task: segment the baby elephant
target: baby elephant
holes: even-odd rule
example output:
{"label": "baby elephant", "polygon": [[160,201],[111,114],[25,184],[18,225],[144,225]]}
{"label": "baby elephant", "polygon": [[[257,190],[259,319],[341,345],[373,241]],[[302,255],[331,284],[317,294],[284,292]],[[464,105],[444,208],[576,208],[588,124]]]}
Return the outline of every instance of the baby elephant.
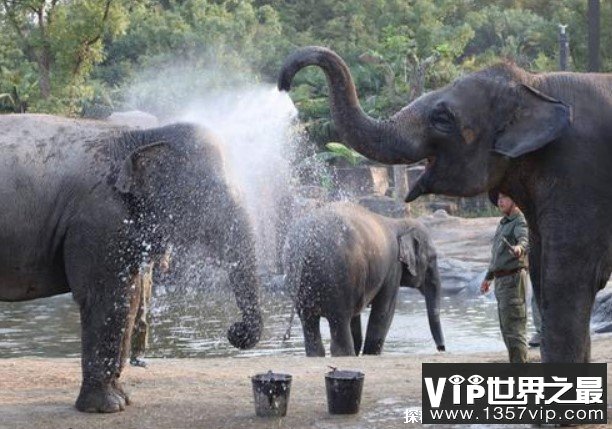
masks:
{"label": "baby elephant", "polygon": [[359,355],[362,345],[360,313],[368,304],[372,305],[362,354],[380,354],[394,314],[400,284],[418,289],[425,296],[431,333],[439,351],[445,349],[439,317],[440,283],[435,250],[424,226],[413,219],[392,219],[375,214],[358,205],[350,203],[334,203],[315,211],[297,221],[292,227],[285,242],[283,260],[288,289],[293,294],[297,311],[302,323],[307,356],[324,356],[325,352],[320,333],[319,318],[324,317],[328,320],[331,332],[331,356]]}

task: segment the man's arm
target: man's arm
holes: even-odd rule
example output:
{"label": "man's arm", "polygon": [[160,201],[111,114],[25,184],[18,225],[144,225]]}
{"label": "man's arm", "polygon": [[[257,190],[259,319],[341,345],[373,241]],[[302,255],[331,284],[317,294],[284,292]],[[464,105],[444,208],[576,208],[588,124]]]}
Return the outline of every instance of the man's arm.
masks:
{"label": "man's arm", "polygon": [[[484,293],[488,292],[490,286],[490,282],[494,279],[493,264],[494,258],[492,253],[491,259],[489,265],[489,266],[482,284],[481,285],[481,292]],[[497,229],[494,236],[492,243],[494,249],[496,245],[495,237],[497,237],[499,232],[500,226],[498,225]]]}
{"label": "man's arm", "polygon": [[522,254],[523,254],[528,252],[529,238],[529,232],[527,224],[525,220],[521,217],[514,229],[514,235],[518,246],[520,246]]}

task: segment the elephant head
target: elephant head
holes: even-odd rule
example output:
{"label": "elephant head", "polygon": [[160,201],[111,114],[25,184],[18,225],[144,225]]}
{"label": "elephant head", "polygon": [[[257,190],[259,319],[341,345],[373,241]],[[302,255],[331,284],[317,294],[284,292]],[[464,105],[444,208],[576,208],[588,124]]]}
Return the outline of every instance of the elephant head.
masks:
{"label": "elephant head", "polygon": [[320,47],[307,47],[298,50],[288,57],[281,69],[278,84],[279,90],[289,90],[293,78],[300,69],[310,65],[320,66],[325,73],[330,87],[330,102],[333,121],[343,141],[367,157],[387,164],[408,164],[427,159],[426,170],[413,187],[406,200],[411,201],[423,194],[431,193],[461,196],[472,196],[497,186],[504,176],[512,159],[541,148],[559,138],[570,124],[570,107],[533,88],[538,78],[513,65],[503,64],[470,74],[441,89],[423,95],[386,120],[376,120],[364,113],[359,103],[350,71],[342,59],[331,50]]}
{"label": "elephant head", "polygon": [[423,227],[415,227],[410,219],[402,222],[407,225],[399,236],[399,259],[402,263],[402,272],[401,285],[418,289],[425,297],[429,323],[432,336],[439,351],[445,351],[444,338],[440,322],[440,301],[441,285],[437,262],[437,255],[432,243]]}
{"label": "elephant head", "polygon": [[258,280],[256,276],[256,262],[253,236],[246,212],[236,200],[225,179],[220,151],[214,136],[199,128],[184,123],[156,129],[126,133],[116,147],[121,148],[121,153],[114,155],[119,160],[114,188],[126,198],[132,210],[132,217],[141,240],[150,240],[149,247],[162,247],[170,241],[178,258],[197,249],[211,249],[217,252],[217,257],[227,267],[230,281],[243,319],[228,329],[228,340],[237,348],[252,348],[259,340],[263,326],[258,297]]}

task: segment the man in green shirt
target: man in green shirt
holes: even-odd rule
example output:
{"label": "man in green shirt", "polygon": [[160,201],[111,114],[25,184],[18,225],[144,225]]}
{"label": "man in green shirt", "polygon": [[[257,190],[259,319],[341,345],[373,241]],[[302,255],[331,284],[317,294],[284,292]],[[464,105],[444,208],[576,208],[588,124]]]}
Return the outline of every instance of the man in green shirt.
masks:
{"label": "man in green shirt", "polygon": [[501,330],[509,355],[510,363],[527,363],[526,316],[526,291],[527,271],[528,228],[524,215],[509,196],[499,193],[497,203],[504,216],[501,220],[494,236],[489,269],[481,286],[481,293],[489,292],[491,280],[495,279],[495,295],[498,302],[498,310]]}
{"label": "man in green shirt", "polygon": [[131,350],[130,363],[132,366],[147,367],[147,363],[143,357],[148,346],[149,325],[147,320],[150,308],[153,282],[153,270],[156,263],[158,264],[161,273],[168,273],[171,257],[172,247],[168,246],[162,256],[153,258],[154,260],[142,263],[138,274],[134,280],[135,283],[140,290],[140,295],[131,338]]}

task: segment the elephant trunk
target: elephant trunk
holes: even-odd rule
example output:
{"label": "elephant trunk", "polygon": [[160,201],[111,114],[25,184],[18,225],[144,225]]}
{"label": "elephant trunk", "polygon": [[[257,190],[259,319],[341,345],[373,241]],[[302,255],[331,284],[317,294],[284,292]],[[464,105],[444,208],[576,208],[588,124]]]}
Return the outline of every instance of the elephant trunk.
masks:
{"label": "elephant trunk", "polygon": [[246,213],[235,207],[233,222],[225,230],[229,235],[226,239],[225,253],[223,257],[229,269],[229,278],[236,301],[238,307],[242,313],[242,320],[234,323],[229,329],[227,335],[229,341],[234,347],[242,349],[252,348],[259,342],[263,329],[263,320],[259,300],[259,280],[256,274],[256,256],[253,237],[248,225]]}
{"label": "elephant trunk", "polygon": [[289,91],[294,75],[303,68],[312,65],[319,66],[325,72],[330,90],[330,102],[332,118],[343,142],[367,157],[386,164],[408,164],[425,158],[423,148],[401,137],[401,133],[394,119],[380,121],[372,118],[363,111],[360,105],[353,80],[347,65],[337,54],[330,50],[322,47],[310,46],[298,50],[288,57],[282,66],[278,81],[278,90]]}
{"label": "elephant trunk", "polygon": [[427,269],[427,278],[423,287],[421,290],[425,298],[430,329],[438,351],[445,351],[445,347],[444,338],[440,321],[440,304],[441,284],[437,267],[435,263]]}
{"label": "elephant trunk", "polygon": [[254,273],[254,268],[242,267],[235,267],[230,274],[230,280],[236,299],[237,305],[242,313],[242,320],[234,323],[229,329],[227,335],[229,342],[235,347],[241,349],[246,349],[254,347],[259,341],[263,330],[263,320],[260,307],[258,295],[258,279],[251,273]]}

